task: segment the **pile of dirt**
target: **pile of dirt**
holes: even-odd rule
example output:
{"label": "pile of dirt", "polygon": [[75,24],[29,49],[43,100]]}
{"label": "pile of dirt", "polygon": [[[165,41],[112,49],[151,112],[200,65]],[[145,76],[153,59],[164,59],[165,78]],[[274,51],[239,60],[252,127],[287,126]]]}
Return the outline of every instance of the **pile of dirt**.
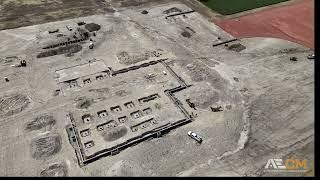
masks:
{"label": "pile of dirt", "polygon": [[192,36],[191,33],[190,33],[186,31],[185,31],[180,34],[184,37],[190,38]]}
{"label": "pile of dirt", "polygon": [[110,89],[108,88],[102,88],[98,89],[90,89],[89,92],[93,92],[101,94],[104,94],[105,95],[110,93]]}
{"label": "pile of dirt", "polygon": [[58,164],[53,164],[48,167],[45,169],[41,171],[40,176],[43,177],[63,177],[67,176],[67,168],[65,164],[63,163],[56,163]]}
{"label": "pile of dirt", "polygon": [[138,0],[131,0],[129,1],[125,0],[121,2],[120,3],[120,7],[127,7],[134,6],[138,6],[146,2],[141,2]]}
{"label": "pile of dirt", "polygon": [[297,48],[284,48],[286,49],[282,49],[277,53],[284,54],[291,54],[302,53],[309,52],[309,50]]}
{"label": "pile of dirt", "polygon": [[180,34],[184,37],[189,38],[192,36],[194,36],[192,35],[196,33],[195,29],[194,31],[191,27],[187,27],[185,28],[184,28],[183,32]]}
{"label": "pile of dirt", "polygon": [[33,120],[32,121],[27,123],[25,129],[30,131],[34,130],[38,130],[48,126],[52,126],[55,125],[56,121],[53,116],[49,115],[44,114],[46,115],[41,115],[37,117]]}
{"label": "pile of dirt", "polygon": [[90,98],[90,99],[85,97],[81,97],[74,100],[77,101],[76,108],[81,109],[86,109],[90,107],[94,102],[94,100]]}
{"label": "pile of dirt", "polygon": [[0,64],[6,65],[10,65],[18,62],[22,62],[21,61],[26,59],[26,57],[14,56],[10,56],[2,58],[0,56]]}
{"label": "pile of dirt", "polygon": [[42,52],[37,55],[37,58],[43,58],[57,55],[66,54],[70,54],[80,52],[82,50],[82,46],[78,44],[72,44],[67,46],[56,48],[58,49],[53,49],[48,51]]}
{"label": "pile of dirt", "polygon": [[158,49],[154,50],[148,51],[150,50],[148,50],[143,53],[139,53],[129,54],[128,52],[124,51],[121,52],[117,54],[117,57],[119,61],[119,63],[123,64],[128,65],[134,64],[143,61],[145,61],[152,57],[159,57],[163,55],[164,51],[161,49]]}
{"label": "pile of dirt", "polygon": [[195,104],[195,106],[200,108],[201,109],[206,109],[218,102],[220,98],[219,97],[219,92],[217,91],[211,86],[206,83],[201,83],[202,84],[197,86],[191,87],[192,89],[190,96],[191,101]]}
{"label": "pile of dirt", "polygon": [[149,55],[146,53],[141,53],[133,55],[129,55],[129,53],[124,51],[123,51],[119,53],[118,52],[117,56],[120,63],[123,64],[127,65],[134,64],[139,62],[144,61],[149,59]]}
{"label": "pile of dirt", "polygon": [[235,51],[236,52],[240,52],[246,49],[247,48],[243,45],[239,43],[235,44],[233,44],[229,46],[228,45],[228,50]]}
{"label": "pile of dirt", "polygon": [[211,78],[210,70],[206,68],[201,64],[197,62],[193,62],[195,63],[189,64],[186,67],[187,71],[188,69],[188,74],[190,75],[192,80],[196,82],[200,82]]}
{"label": "pile of dirt", "polygon": [[60,135],[51,133],[51,134],[44,135],[35,139],[32,140],[31,145],[31,154],[33,158],[39,160],[44,159],[48,157],[52,156],[58,153],[61,149],[61,139]]}
{"label": "pile of dirt", "polygon": [[183,12],[182,11],[182,10],[178,8],[174,7],[169,9],[168,9],[164,11],[163,10],[163,14],[177,13]]}
{"label": "pile of dirt", "polygon": [[102,134],[105,141],[111,142],[109,141],[114,141],[126,135],[128,130],[127,129],[126,127],[122,126],[118,126],[111,130],[107,131],[106,131]]}
{"label": "pile of dirt", "polygon": [[221,91],[225,91],[227,89],[228,81],[221,76],[216,70],[212,69],[211,69],[204,64],[200,62],[194,62],[192,63],[187,65],[186,67],[188,75],[191,77],[192,81],[198,82],[202,82],[205,81],[210,83],[216,89]]}
{"label": "pile of dirt", "polygon": [[158,49],[151,51],[147,51],[147,53],[148,53],[150,57],[159,57],[163,55],[164,54],[164,50],[160,49]]}
{"label": "pile of dirt", "polygon": [[88,23],[90,24],[86,24],[85,27],[88,31],[92,32],[97,31],[101,29],[101,26],[98,24],[92,23]]}
{"label": "pile of dirt", "polygon": [[157,75],[155,74],[147,74],[149,75],[145,75],[144,78],[145,78],[147,82],[155,82]]}
{"label": "pile of dirt", "polygon": [[115,95],[121,97],[127,96],[127,95],[131,94],[131,91],[121,90],[120,90],[116,92],[115,91]]}
{"label": "pile of dirt", "polygon": [[128,160],[119,160],[121,161],[114,162],[111,167],[107,168],[107,170],[106,174],[103,174],[103,176],[110,176],[115,177],[115,176],[119,177],[123,177],[123,176],[127,177],[144,176],[145,176],[145,174],[144,170],[140,167],[141,166],[134,161]]}
{"label": "pile of dirt", "polygon": [[0,116],[10,116],[21,112],[28,107],[28,106],[30,102],[29,98],[27,96],[20,94],[11,94],[13,95],[4,96],[0,98]]}
{"label": "pile of dirt", "polygon": [[156,109],[160,110],[162,107],[163,106],[159,103],[155,103],[154,106]]}
{"label": "pile of dirt", "polygon": [[149,12],[145,10],[140,13],[142,14],[148,14]]}

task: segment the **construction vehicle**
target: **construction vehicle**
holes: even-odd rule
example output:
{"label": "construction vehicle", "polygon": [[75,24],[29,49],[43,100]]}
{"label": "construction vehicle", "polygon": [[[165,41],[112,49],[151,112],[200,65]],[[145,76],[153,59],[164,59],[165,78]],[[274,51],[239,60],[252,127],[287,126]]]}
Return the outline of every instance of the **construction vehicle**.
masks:
{"label": "construction vehicle", "polygon": [[59,29],[54,29],[56,30],[51,30],[47,31],[50,33],[48,34],[57,33],[59,32]]}
{"label": "construction vehicle", "polygon": [[223,111],[222,106],[218,106],[220,107],[210,107],[212,112],[219,112]]}
{"label": "construction vehicle", "polygon": [[81,21],[77,23],[79,27],[80,26],[85,25],[87,23],[83,21]]}
{"label": "construction vehicle", "polygon": [[297,61],[299,59],[296,57],[290,57],[290,60],[293,61]]}
{"label": "construction vehicle", "polygon": [[21,60],[23,61],[20,61],[20,66],[22,67],[26,67],[27,65],[26,61],[25,60]]}
{"label": "construction vehicle", "polygon": [[89,49],[93,49],[94,45],[94,43],[92,42],[90,42],[89,47]]}
{"label": "construction vehicle", "polygon": [[309,59],[314,59],[315,58],[315,54],[310,54],[306,57]]}
{"label": "construction vehicle", "polygon": [[68,25],[65,27],[70,31],[74,30],[73,29],[72,26]]}

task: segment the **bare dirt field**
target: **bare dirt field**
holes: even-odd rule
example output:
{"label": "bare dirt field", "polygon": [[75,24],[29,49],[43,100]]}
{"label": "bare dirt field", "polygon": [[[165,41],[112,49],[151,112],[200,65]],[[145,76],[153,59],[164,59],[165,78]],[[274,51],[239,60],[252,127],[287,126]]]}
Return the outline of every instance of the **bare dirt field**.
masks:
{"label": "bare dirt field", "polygon": [[303,0],[289,5],[263,10],[258,12],[243,16],[231,19],[216,21],[217,25],[218,25],[228,32],[234,36],[239,38],[250,37],[273,37],[285,39],[301,44],[310,48],[314,48],[314,0]]}
{"label": "bare dirt field", "polygon": [[[150,0],[122,1],[106,1],[107,7],[111,6],[115,10],[100,14],[99,7],[94,15],[71,18],[71,16],[58,16],[63,19],[45,23],[42,18],[47,15],[40,15],[40,23],[24,27],[0,30],[0,176],[274,176],[313,176],[313,167],[309,166],[302,172],[265,172],[265,166],[269,159],[293,157],[313,162],[314,124],[314,61],[306,57],[313,52],[310,48],[282,39],[259,37],[237,39],[186,4],[179,2],[162,2]],[[194,131],[204,138],[201,144],[188,136],[188,131]],[[44,1],[29,1],[43,5]]]}
{"label": "bare dirt field", "polygon": [[113,10],[105,4],[106,2],[102,0],[44,0],[46,1],[38,0],[4,0],[0,2],[0,30],[4,29],[8,29],[37,24],[66,19],[108,12]]}

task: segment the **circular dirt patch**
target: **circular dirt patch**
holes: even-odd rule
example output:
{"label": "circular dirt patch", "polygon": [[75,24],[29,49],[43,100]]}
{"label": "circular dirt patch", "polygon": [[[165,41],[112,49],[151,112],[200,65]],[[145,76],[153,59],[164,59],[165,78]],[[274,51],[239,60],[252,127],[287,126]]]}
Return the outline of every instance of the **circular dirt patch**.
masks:
{"label": "circular dirt patch", "polygon": [[38,138],[32,140],[31,145],[31,154],[33,158],[38,160],[46,158],[56,154],[57,153],[61,150],[61,139],[60,135],[56,134],[48,134],[50,135],[45,135]]}
{"label": "circular dirt patch", "polygon": [[101,26],[97,24],[93,23],[88,23],[90,24],[86,24],[85,27],[87,30],[91,32],[100,30],[101,28]]}

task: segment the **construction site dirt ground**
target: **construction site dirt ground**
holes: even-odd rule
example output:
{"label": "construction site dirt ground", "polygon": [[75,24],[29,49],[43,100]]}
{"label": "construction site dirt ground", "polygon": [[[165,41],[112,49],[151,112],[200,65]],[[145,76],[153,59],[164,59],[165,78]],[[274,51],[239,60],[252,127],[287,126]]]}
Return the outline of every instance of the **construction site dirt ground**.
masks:
{"label": "construction site dirt ground", "polygon": [[216,24],[223,28],[226,31],[238,38],[255,37],[272,37],[284,39],[301,44],[310,48],[314,49],[314,0],[299,0],[294,3],[273,8],[250,13],[246,15],[234,18],[223,20],[217,20]]}
{"label": "construction site dirt ground", "polygon": [[[194,10],[189,3],[147,0],[127,1],[106,0],[107,7],[115,10],[82,17],[65,17],[62,12],[61,20],[34,22],[29,26],[4,30],[0,31],[0,124],[0,176],[276,176],[313,176],[314,155],[314,61],[306,57],[314,51],[309,48],[283,39],[263,37],[244,38],[238,39],[211,22],[207,17]],[[264,169],[269,159],[286,159],[291,157],[308,160],[308,167],[302,172],[269,172]],[[194,131],[204,138],[201,145],[188,136],[188,131]],[[21,66],[23,60],[27,61],[27,67]],[[166,131],[157,132],[168,127],[175,127]],[[60,11],[70,11],[66,8]]]}

